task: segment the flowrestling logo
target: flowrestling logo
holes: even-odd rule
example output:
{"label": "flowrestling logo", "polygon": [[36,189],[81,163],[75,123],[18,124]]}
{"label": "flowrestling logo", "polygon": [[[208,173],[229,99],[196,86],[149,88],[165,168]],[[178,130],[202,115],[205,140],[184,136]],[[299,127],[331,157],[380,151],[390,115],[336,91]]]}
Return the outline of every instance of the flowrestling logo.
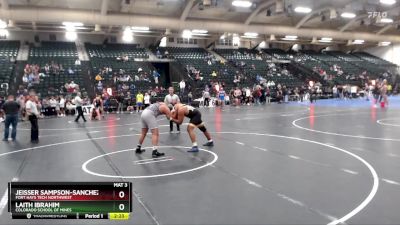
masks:
{"label": "flowrestling logo", "polygon": [[368,18],[387,18],[388,16],[388,12],[386,11],[382,12],[378,11],[370,11],[372,12],[368,12]]}

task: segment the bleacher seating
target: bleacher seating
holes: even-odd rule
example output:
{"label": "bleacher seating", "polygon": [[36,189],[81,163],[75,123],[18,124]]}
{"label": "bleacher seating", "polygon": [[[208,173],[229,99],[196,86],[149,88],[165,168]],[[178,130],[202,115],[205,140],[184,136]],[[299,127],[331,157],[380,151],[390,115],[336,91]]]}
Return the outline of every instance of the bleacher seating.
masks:
{"label": "bleacher seating", "polygon": [[[270,61],[272,56],[268,54],[258,52],[257,50],[240,49],[236,50],[232,49],[215,49],[214,51],[223,56],[227,59],[237,67],[242,69],[243,74],[245,74],[247,83],[242,84],[246,86],[252,86],[256,81],[257,74],[268,81],[272,81],[276,84],[281,84],[282,86],[293,87],[299,87],[304,83],[288,72],[284,64],[273,63]],[[283,74],[282,71],[286,71]]]}
{"label": "bleacher seating", "polygon": [[[228,63],[224,62],[217,61],[213,55],[202,48],[189,48],[167,47],[160,47],[152,50],[156,54],[157,50],[159,50],[161,54],[164,54],[167,50],[169,58],[175,58],[181,65],[184,70],[190,67],[194,67],[195,69],[200,71],[200,76],[203,77],[203,80],[197,81],[195,85],[199,88],[204,88],[205,84],[208,84],[212,81],[217,81],[225,83],[226,88],[233,88],[233,78],[235,73],[238,70]],[[211,75],[214,70],[217,74],[217,77],[212,77]]]}
{"label": "bleacher seating", "polygon": [[282,50],[280,49],[273,48],[269,49],[263,49],[264,52],[270,55],[279,60],[291,60],[293,59],[293,55]]}
{"label": "bleacher seating", "polygon": [[[40,77],[40,81],[38,84],[34,84],[32,88],[37,92],[39,96],[44,97],[62,94],[62,86],[72,81],[79,85],[81,92],[85,95],[87,94],[84,86],[83,85],[83,78],[84,74],[80,65],[75,65],[75,61],[78,59],[78,55],[75,43],[71,42],[42,42],[40,47],[31,46],[30,51],[30,55],[28,61],[28,65],[37,64],[40,68],[39,72],[45,74],[45,77]],[[60,70],[59,74],[53,74],[51,73],[47,74],[44,68],[46,64],[50,65],[53,63],[58,65],[62,65],[62,70]],[[70,68],[75,72],[69,75],[68,71]]]}
{"label": "bleacher seating", "polygon": [[388,66],[397,67],[396,65],[392,63],[381,58],[377,57],[365,52],[355,52],[351,54],[355,56],[356,56],[363,60],[377,65],[384,66]]}
{"label": "bleacher seating", "polygon": [[262,59],[271,60],[273,56],[264,53],[264,52],[253,49],[240,48],[238,49],[214,49],[214,51],[228,60],[249,60]]}
{"label": "bleacher seating", "polygon": [[85,46],[88,53],[91,58],[93,57],[106,58],[115,58],[119,57],[128,56],[129,59],[142,58],[140,59],[148,58],[150,58],[149,57],[144,48],[140,48],[136,45],[130,44],[115,44],[99,45],[87,43],[85,43]]}
{"label": "bleacher seating", "polygon": [[[92,71],[92,79],[96,88],[96,92],[98,93],[102,90],[97,88],[98,83],[95,79],[96,75],[100,74],[102,78],[103,89],[110,86],[114,91],[118,90],[121,91],[122,83],[130,87],[135,86],[134,90],[130,88],[122,91],[126,94],[129,91],[131,95],[136,95],[137,91],[146,92],[158,86],[154,82],[152,75],[152,71],[155,69],[149,62],[135,61],[135,59],[140,58],[144,59],[149,57],[144,48],[137,48],[137,45],[121,44],[117,44],[97,45],[86,43],[85,46],[90,58],[90,62]],[[122,74],[131,76],[131,81],[118,81],[114,82],[114,76],[118,77]],[[123,60],[123,56],[128,56],[128,61]],[[135,80],[135,76],[146,79]],[[111,71],[106,72],[105,68],[111,68]],[[118,56],[120,59],[116,60]]]}
{"label": "bleacher seating", "polygon": [[32,57],[73,57],[78,58],[78,55],[76,47],[74,42],[41,42],[41,46],[31,46],[29,56]]}
{"label": "bleacher seating", "polygon": [[[14,62],[10,61],[12,57],[13,59],[14,57],[14,61],[18,53],[19,48],[20,44],[19,41],[0,41],[0,85],[7,86],[8,83],[8,88],[10,88],[9,85],[12,80],[15,68],[15,60]],[[1,86],[0,87],[0,92],[1,96],[6,94],[6,90],[1,88]]]}

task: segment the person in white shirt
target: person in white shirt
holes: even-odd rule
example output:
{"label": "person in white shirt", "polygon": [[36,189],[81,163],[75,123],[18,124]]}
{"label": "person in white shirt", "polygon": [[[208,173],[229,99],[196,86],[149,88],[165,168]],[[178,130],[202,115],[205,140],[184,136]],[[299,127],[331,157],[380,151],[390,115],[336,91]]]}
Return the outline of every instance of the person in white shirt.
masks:
{"label": "person in white shirt", "polygon": [[[173,87],[169,87],[168,92],[169,90],[169,94],[165,96],[164,101],[164,102],[172,111],[173,107],[175,104],[180,102],[178,95],[174,94],[174,89]],[[173,131],[173,123],[171,119],[170,121],[170,133],[174,132]],[[177,126],[177,132],[180,133],[180,127],[178,123]]]}
{"label": "person in white shirt", "polygon": [[61,116],[65,116],[65,100],[63,96],[60,96],[60,99],[58,105],[59,103],[60,115]]}
{"label": "person in white shirt", "polygon": [[146,109],[151,103],[150,99],[150,95],[146,92],[144,98],[144,105]]}
{"label": "person in white shirt", "polygon": [[57,100],[53,97],[52,96],[50,100],[49,101],[49,102],[51,113],[51,115],[55,114],[57,105],[58,104]]}
{"label": "person in white shirt", "polygon": [[36,93],[30,93],[30,96],[26,97],[28,98],[28,100],[25,105],[26,112],[28,116],[29,120],[31,124],[31,142],[34,143],[38,143],[39,141],[39,136],[38,119],[39,113],[37,105],[37,96],[34,94]]}
{"label": "person in white shirt", "polygon": [[246,93],[245,91],[247,105],[250,105],[250,100],[251,92],[249,88],[247,86],[246,91]]}
{"label": "person in white shirt", "polygon": [[179,92],[180,96],[183,96],[186,85],[185,80],[184,82],[183,78],[179,84],[180,90],[180,94]]}
{"label": "person in white shirt", "polygon": [[81,94],[79,93],[77,93],[77,95],[74,100],[74,104],[76,105],[76,109],[78,113],[78,115],[75,120],[75,122],[78,122],[79,119],[81,116],[85,123],[86,121],[86,120],[84,116],[82,108],[83,100],[81,98]]}

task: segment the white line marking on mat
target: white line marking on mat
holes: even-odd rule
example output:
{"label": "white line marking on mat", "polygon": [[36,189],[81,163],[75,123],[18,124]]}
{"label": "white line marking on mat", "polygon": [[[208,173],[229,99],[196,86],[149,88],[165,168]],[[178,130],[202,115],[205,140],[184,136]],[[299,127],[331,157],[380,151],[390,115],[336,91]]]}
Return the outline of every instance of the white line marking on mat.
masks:
{"label": "white line marking on mat", "polygon": [[396,181],[391,180],[382,178],[381,180],[387,183],[395,185],[400,185],[400,183]]}
{"label": "white line marking on mat", "polygon": [[240,145],[244,145],[244,143],[236,141],[236,143]]}
{"label": "white line marking on mat", "polygon": [[258,188],[262,188],[262,185],[259,184],[246,178],[243,178],[243,180],[244,180],[249,184]]}
{"label": "white line marking on mat", "polygon": [[351,156],[359,161],[365,165],[369,170],[372,176],[373,180],[373,185],[369,194],[361,203],[348,213],[342,217],[336,220],[330,222],[329,225],[335,225],[341,223],[343,223],[352,217],[357,214],[367,206],[372,200],[376,194],[379,186],[379,179],[378,175],[373,167],[365,160],[359,156],[351,152],[341,148],[334,146],[327,145],[327,144],[311,140],[293,137],[278,135],[274,134],[260,133],[256,133],[234,132],[214,132],[212,133],[227,134],[249,135],[258,136],[266,136],[282,138],[302,141],[319,145],[331,148],[335,150],[339,151]]}
{"label": "white line marking on mat", "polygon": [[[344,153],[351,156],[359,161],[365,165],[369,170],[372,176],[373,180],[373,185],[367,197],[358,205],[348,213],[342,217],[329,223],[332,225],[336,224],[343,223],[357,214],[365,208],[372,200],[376,194],[379,187],[379,179],[378,175],[373,167],[365,160],[359,156],[353,153],[341,148],[334,146],[330,146],[323,143],[311,140],[293,137],[278,135],[275,134],[259,133],[229,132],[212,132],[210,133],[225,134],[252,135],[255,136],[264,136],[275,137],[300,141],[317,144],[318,145],[327,147]],[[42,149],[48,147],[61,145],[66,144],[76,143],[88,141],[114,138],[127,137],[137,136],[141,134],[126,134],[128,135],[109,136],[76,140],[56,143],[28,148],[17,150],[10,152],[1,153],[0,157],[2,156],[38,149]],[[211,164],[218,160],[218,155],[211,163]],[[52,150],[56,150],[61,148],[51,148]],[[165,134],[168,132],[160,133],[161,134]],[[129,150],[124,151],[132,151],[133,149]],[[178,173],[183,173],[182,171]],[[211,154],[214,152],[210,152]]]}
{"label": "white line marking on mat", "polygon": [[148,164],[161,162],[175,160],[172,158],[166,158],[168,159],[163,159],[159,160],[149,161],[136,163],[137,165]]}
{"label": "white line marking on mat", "polygon": [[254,149],[257,149],[263,151],[269,151],[267,149],[258,147],[257,146],[253,146]]}
{"label": "white line marking on mat", "polygon": [[137,163],[149,161],[154,161],[162,159],[173,158],[169,156],[164,156],[166,157],[162,157],[156,158],[146,159],[134,161],[134,163]]}
{"label": "white line marking on mat", "polygon": [[292,120],[292,125],[300,129],[301,129],[313,132],[331,135],[354,138],[367,139],[373,140],[392,141],[400,142],[400,139],[384,138],[372,137],[360,135],[351,135],[339,133],[323,131],[303,127],[297,124],[298,121],[307,119],[312,118],[324,117],[329,116],[338,116],[347,115],[345,114],[329,114],[325,115],[311,116],[299,118],[293,121]]}
{"label": "white line marking on mat", "polygon": [[347,169],[342,169],[344,168],[340,169],[344,172],[355,175],[359,174],[358,173],[358,172]]}
{"label": "white line marking on mat", "polygon": [[[91,171],[87,167],[89,163],[99,158],[123,152],[132,151],[134,151],[134,149],[128,149],[117,151],[112,152],[100,155],[99,155],[88,160],[82,164],[82,170],[87,173],[95,176],[112,178],[127,179],[134,179],[153,178],[169,176],[188,173],[202,169],[215,163],[218,159],[218,155],[215,153],[211,151],[204,149],[199,148],[200,151],[206,152],[212,155],[213,156],[213,160],[212,161],[200,166],[190,169],[175,172],[160,174],[147,175],[137,176],[123,176],[115,175],[103,174]],[[192,147],[178,146],[157,146],[160,148],[182,148],[189,149]],[[152,147],[145,147],[147,148],[142,148],[145,149],[149,149]]]}

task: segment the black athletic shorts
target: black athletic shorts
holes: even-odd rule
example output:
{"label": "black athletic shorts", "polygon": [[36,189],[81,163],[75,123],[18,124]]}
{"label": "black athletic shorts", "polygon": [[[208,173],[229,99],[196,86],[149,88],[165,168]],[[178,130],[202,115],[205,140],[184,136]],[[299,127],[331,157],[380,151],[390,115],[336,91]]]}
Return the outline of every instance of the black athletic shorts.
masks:
{"label": "black athletic shorts", "polygon": [[201,112],[199,110],[195,109],[188,112],[190,113],[186,116],[189,118],[190,118],[190,119],[189,123],[193,124],[197,126],[203,123],[202,119],[201,118]]}

